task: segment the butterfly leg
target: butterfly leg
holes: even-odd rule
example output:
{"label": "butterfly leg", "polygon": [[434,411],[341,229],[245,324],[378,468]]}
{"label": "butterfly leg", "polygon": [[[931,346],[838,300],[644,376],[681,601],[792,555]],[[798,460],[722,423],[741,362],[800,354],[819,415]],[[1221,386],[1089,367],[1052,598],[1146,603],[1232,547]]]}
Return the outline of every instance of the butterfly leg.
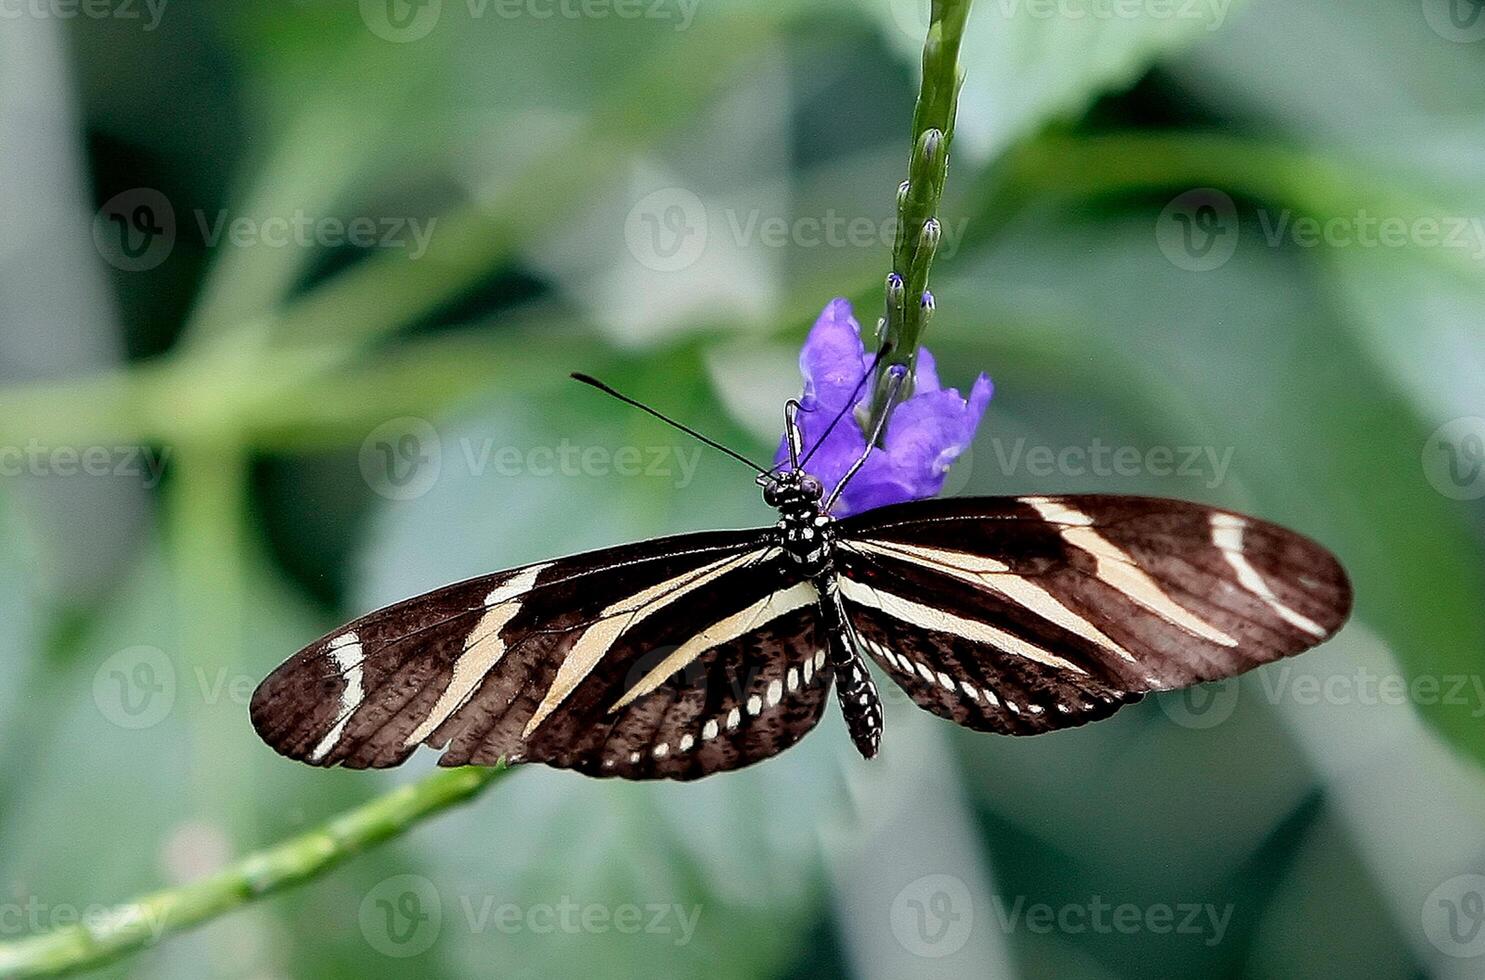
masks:
{"label": "butterfly leg", "polygon": [[829,662],[835,675],[837,697],[853,743],[864,758],[871,759],[877,754],[881,738],[883,714],[880,698],[874,682],[853,638],[852,629],[841,602],[837,582],[833,573],[825,572],[814,581],[820,597],[819,604],[821,624],[827,639]]}

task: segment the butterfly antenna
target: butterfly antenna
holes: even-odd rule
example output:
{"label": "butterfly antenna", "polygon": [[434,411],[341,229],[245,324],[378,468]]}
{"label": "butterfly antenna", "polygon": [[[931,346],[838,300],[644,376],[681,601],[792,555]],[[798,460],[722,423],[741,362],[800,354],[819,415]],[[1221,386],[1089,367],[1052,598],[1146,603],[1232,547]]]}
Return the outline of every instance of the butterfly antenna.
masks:
{"label": "butterfly antenna", "polygon": [[899,370],[895,365],[889,372],[889,381],[884,403],[884,410],[868,438],[863,452],[848,470],[822,505],[822,511],[829,513],[848,484],[861,469],[874,449],[885,427],[890,410],[906,379],[906,367]]}
{"label": "butterfly antenna", "polygon": [[824,432],[798,462],[798,466],[803,466],[826,441],[837,425],[855,406],[867,381],[872,378],[881,362],[891,349],[891,345],[884,345],[875,356],[871,364],[857,384],[850,399],[834,418]]}
{"label": "butterfly antenna", "polygon": [[772,472],[744,456],[695,430],[632,398],[591,376],[580,372],[572,372],[571,378],[601,391],[623,402],[639,409],[711,447],[749,466],[762,475],[768,475]]}

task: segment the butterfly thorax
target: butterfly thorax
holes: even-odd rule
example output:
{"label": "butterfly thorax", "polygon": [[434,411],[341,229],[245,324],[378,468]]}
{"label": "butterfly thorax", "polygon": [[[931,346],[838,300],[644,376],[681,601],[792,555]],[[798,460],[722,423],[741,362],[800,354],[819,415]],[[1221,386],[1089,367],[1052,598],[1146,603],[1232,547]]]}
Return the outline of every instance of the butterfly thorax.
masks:
{"label": "butterfly thorax", "polygon": [[829,569],[833,547],[833,520],[821,510],[820,499],[822,491],[819,483],[812,477],[798,470],[787,470],[764,487],[764,500],[781,513],[776,528],[778,546],[799,564],[805,576],[813,579]]}

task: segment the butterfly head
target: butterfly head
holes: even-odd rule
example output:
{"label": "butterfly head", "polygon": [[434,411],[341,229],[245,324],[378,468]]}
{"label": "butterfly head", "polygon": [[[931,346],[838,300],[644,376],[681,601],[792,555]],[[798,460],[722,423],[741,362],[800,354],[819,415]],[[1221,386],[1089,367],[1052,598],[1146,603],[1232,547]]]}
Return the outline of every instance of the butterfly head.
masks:
{"label": "butterfly head", "polygon": [[811,514],[818,513],[820,500],[823,494],[823,487],[816,478],[801,470],[789,469],[770,477],[766,482],[762,482],[764,502],[786,514],[792,511],[805,511]]}

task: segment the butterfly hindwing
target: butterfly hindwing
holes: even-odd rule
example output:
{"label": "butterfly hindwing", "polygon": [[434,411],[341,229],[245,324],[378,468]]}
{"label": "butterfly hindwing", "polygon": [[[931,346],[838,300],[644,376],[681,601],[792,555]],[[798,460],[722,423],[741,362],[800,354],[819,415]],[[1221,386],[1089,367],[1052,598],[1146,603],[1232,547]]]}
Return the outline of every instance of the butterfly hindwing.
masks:
{"label": "butterfly hindwing", "polygon": [[1138,497],[1072,496],[1015,498],[964,498],[885,507],[841,522],[838,565],[846,608],[865,648],[922,707],[975,729],[1028,735],[1093,721],[1149,693],[1227,677],[1308,649],[1335,633],[1350,612],[1351,588],[1340,565],[1323,547],[1273,524],[1194,504]]}
{"label": "butterfly hindwing", "polygon": [[423,743],[442,750],[441,765],[538,761],[609,776],[689,778],[758,761],[793,744],[817,722],[828,688],[810,587],[791,572],[763,531],[681,535],[519,568],[454,585],[372,613],[311,644],[272,673],[254,695],[250,714],[261,737],[282,754],[314,764],[358,768],[396,766]]}

